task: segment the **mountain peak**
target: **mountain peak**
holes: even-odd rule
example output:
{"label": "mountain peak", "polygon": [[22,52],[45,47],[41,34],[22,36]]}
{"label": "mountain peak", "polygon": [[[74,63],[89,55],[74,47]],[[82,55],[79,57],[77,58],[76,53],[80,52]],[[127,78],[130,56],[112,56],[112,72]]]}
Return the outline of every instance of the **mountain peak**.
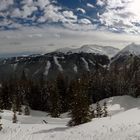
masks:
{"label": "mountain peak", "polygon": [[106,55],[110,57],[114,56],[119,50],[119,49],[109,46],[102,46],[94,44],[88,44],[84,45],[79,48],[64,48],[58,49],[54,52],[70,53],[80,53],[82,52],[87,53],[91,53],[103,55]]}
{"label": "mountain peak", "polygon": [[122,53],[129,54],[127,55],[131,54],[136,55],[140,55],[140,44],[132,43],[128,45],[120,52]]}

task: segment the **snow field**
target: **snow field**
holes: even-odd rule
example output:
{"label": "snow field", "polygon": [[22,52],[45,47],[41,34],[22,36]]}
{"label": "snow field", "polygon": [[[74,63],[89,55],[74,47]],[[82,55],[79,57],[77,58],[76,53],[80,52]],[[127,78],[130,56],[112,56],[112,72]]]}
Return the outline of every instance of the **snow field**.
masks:
{"label": "snow field", "polygon": [[[140,100],[138,97],[137,99],[127,96],[116,96],[118,97],[114,97],[101,101],[100,104],[103,104],[105,100],[108,104],[108,108],[110,116],[105,118],[98,118],[94,119],[90,122],[85,124],[73,127],[67,127],[67,122],[71,119],[67,117],[67,114],[62,114],[60,118],[52,118],[45,113],[44,112],[36,111],[31,111],[31,115],[30,116],[18,115],[18,122],[17,124],[13,124],[11,120],[12,120],[12,112],[10,111],[4,110],[4,113],[1,113],[2,117],[3,129],[0,133],[0,140],[140,140]],[[46,120],[48,122],[47,124],[43,123],[43,120]],[[91,106],[95,107],[95,104]]]}

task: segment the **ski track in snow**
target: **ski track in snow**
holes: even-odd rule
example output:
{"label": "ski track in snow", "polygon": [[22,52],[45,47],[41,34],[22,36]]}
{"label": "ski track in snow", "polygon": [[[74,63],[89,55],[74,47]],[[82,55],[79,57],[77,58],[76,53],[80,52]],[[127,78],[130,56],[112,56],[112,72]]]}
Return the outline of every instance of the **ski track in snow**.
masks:
{"label": "ski track in snow", "polygon": [[95,66],[95,63],[91,60],[89,60],[90,63],[94,66]]}
{"label": "ski track in snow", "polygon": [[61,65],[60,65],[57,58],[59,57],[54,56],[54,61],[55,63],[58,67],[59,71],[61,71],[62,73],[63,69]]}
{"label": "ski track in snow", "polygon": [[73,68],[73,69],[77,74],[78,70],[77,65],[75,64]]}
{"label": "ski track in snow", "polygon": [[44,75],[47,76],[50,68],[51,66],[51,65],[50,61],[48,61],[46,66],[45,69]]}
{"label": "ski track in snow", "polygon": [[[107,99],[104,100],[100,102],[101,106],[105,100],[107,103],[110,116],[105,118],[98,118],[94,119],[90,122],[85,124],[73,127],[67,127],[66,125],[70,118],[69,117],[68,119],[66,114],[62,114],[60,118],[52,118],[48,116],[45,112],[35,111],[31,111],[31,115],[30,116],[18,115],[18,123],[14,125],[11,121],[11,120],[13,113],[10,111],[5,110],[4,113],[0,113],[2,116],[3,129],[0,133],[0,140],[140,140],[140,98],[136,99],[128,96],[120,96],[122,97],[117,96],[119,97],[114,97]],[[43,120],[45,120],[49,123],[43,124]],[[95,108],[96,104],[91,106]]]}
{"label": "ski track in snow", "polygon": [[81,58],[85,65],[87,71],[90,71],[89,66],[87,61],[82,57],[83,58]]}

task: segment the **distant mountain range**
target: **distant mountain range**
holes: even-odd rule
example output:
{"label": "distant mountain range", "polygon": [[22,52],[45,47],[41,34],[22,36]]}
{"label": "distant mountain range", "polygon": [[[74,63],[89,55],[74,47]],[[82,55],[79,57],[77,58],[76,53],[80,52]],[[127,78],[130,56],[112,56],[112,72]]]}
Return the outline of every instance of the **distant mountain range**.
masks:
{"label": "distant mountain range", "polygon": [[133,43],[120,50],[109,46],[89,45],[85,45],[79,48],[66,48],[58,49],[55,51],[40,55],[40,54],[35,55],[23,56],[7,58],[1,58],[0,61],[0,80],[9,78],[13,76],[15,76],[19,78],[21,77],[23,71],[24,71],[27,77],[33,79],[39,79],[43,75],[45,79],[54,79],[59,73],[63,73],[66,77],[72,78],[76,75],[78,74],[78,75],[84,72],[94,72],[98,65],[98,68],[103,68],[107,66],[111,66],[109,64],[113,65],[114,64],[119,64],[123,65],[128,60],[133,57],[138,56],[140,55],[140,45],[137,45]]}

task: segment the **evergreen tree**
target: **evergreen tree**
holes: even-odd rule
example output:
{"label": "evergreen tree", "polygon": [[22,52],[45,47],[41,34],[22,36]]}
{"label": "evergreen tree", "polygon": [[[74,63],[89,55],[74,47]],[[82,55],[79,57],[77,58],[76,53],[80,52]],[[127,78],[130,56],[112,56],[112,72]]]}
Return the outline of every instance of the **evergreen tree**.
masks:
{"label": "evergreen tree", "polygon": [[1,121],[2,117],[0,115],[0,132],[2,129],[2,125]]}
{"label": "evergreen tree", "polygon": [[18,111],[18,115],[22,115],[22,108],[21,104],[19,104]]}
{"label": "evergreen tree", "polygon": [[20,87],[16,81],[15,90],[14,96],[13,99],[15,103],[16,109],[16,110],[18,113],[18,115],[21,115],[22,113],[22,95],[20,89]]}
{"label": "evergreen tree", "polygon": [[1,96],[0,98],[0,112],[2,112],[3,106],[3,102]]}
{"label": "evergreen tree", "polygon": [[0,83],[0,112],[2,112],[3,106],[2,93],[2,85]]}
{"label": "evergreen tree", "polygon": [[13,115],[13,119],[12,117],[13,123],[17,123],[17,121],[16,110]]}
{"label": "evergreen tree", "polygon": [[21,76],[21,80],[23,81],[27,81],[25,70],[23,70]]}
{"label": "evergreen tree", "polygon": [[10,82],[4,82],[1,90],[2,94],[1,95],[2,102],[1,103],[2,106],[0,107],[3,109],[11,109],[12,105],[12,98],[13,94],[12,96],[13,92],[13,88],[11,84],[8,83]]}
{"label": "evergreen tree", "polygon": [[91,113],[91,117],[94,118],[95,118],[95,110],[92,110]]}
{"label": "evergreen tree", "polygon": [[85,123],[90,121],[91,119],[91,113],[89,109],[89,104],[87,92],[87,89],[86,89],[84,81],[79,80],[75,80],[77,81],[73,82],[72,91],[71,89],[72,93],[71,108],[70,114],[72,118],[69,122],[68,126],[73,126]]}
{"label": "evergreen tree", "polygon": [[61,108],[60,97],[58,93],[59,93],[57,90],[55,82],[54,82],[50,84],[49,89],[50,94],[49,98],[50,102],[50,113],[52,117],[59,117],[61,112]]}
{"label": "evergreen tree", "polygon": [[59,73],[56,79],[56,90],[58,93],[57,94],[59,95],[60,99],[61,109],[61,113],[63,113],[67,111],[68,111],[68,103],[67,92],[67,88],[65,79],[62,73]]}
{"label": "evergreen tree", "polygon": [[13,111],[13,116],[12,121],[13,119],[13,123],[17,123],[17,121],[16,110],[17,110],[15,101],[14,99],[12,107]]}
{"label": "evergreen tree", "polygon": [[107,117],[108,115],[107,107],[107,103],[105,102],[104,101],[103,108],[103,117]]}
{"label": "evergreen tree", "polygon": [[102,116],[102,110],[100,105],[98,101],[96,104],[96,117],[101,118]]}
{"label": "evergreen tree", "polygon": [[29,114],[30,116],[30,111],[29,106],[25,106],[24,111],[24,115],[28,116]]}

